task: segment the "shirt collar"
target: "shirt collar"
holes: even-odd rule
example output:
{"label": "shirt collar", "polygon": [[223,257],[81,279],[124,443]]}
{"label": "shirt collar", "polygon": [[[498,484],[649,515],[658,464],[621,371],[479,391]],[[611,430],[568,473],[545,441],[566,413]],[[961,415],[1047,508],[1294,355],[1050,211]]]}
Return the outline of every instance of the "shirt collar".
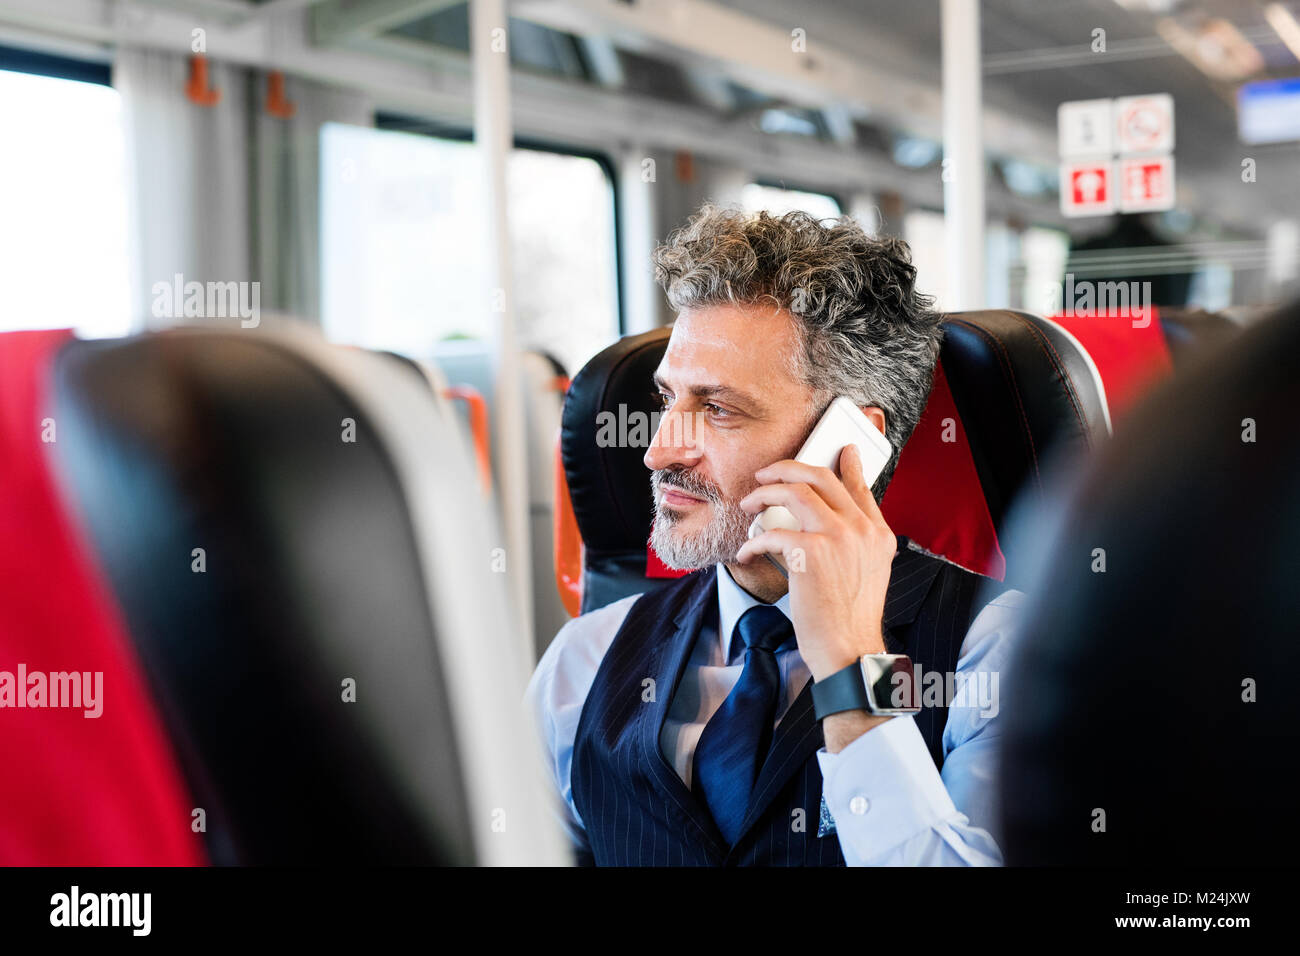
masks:
{"label": "shirt collar", "polygon": [[[731,647],[733,633],[740,618],[750,608],[763,603],[746,591],[734,581],[725,565],[718,563],[716,576],[717,582],[719,617],[719,630],[718,637],[722,658],[728,665],[732,662]],[[774,604],[793,623],[789,603],[789,590]]]}
{"label": "shirt collar", "polygon": [[[728,665],[732,663],[731,647],[733,632],[742,615],[749,609],[762,603],[735,582],[725,564],[719,563],[716,567],[716,574],[719,614],[719,628],[718,639],[723,660]],[[789,590],[774,604],[793,624],[789,603]],[[896,548],[895,557],[899,553]]]}

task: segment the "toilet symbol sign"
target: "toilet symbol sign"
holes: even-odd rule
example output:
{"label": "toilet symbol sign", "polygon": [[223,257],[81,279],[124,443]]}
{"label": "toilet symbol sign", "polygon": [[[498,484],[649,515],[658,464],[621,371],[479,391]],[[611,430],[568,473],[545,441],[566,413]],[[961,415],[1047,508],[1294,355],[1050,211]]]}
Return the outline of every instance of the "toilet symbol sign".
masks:
{"label": "toilet symbol sign", "polygon": [[1061,168],[1061,201],[1063,213],[1068,216],[1096,215],[1112,212],[1116,209],[1113,164],[1108,161],[1087,161],[1063,164]]}
{"label": "toilet symbol sign", "polygon": [[1118,183],[1120,194],[1120,211],[1125,212],[1159,211],[1171,209],[1174,205],[1173,179],[1173,156],[1162,156],[1125,158],[1120,160]]}

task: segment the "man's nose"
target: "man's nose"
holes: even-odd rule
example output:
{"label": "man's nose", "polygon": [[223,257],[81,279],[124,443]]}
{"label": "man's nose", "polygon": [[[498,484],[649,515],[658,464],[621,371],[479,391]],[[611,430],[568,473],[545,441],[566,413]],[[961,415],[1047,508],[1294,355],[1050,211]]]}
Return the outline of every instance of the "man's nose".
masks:
{"label": "man's nose", "polygon": [[662,470],[677,465],[694,466],[701,458],[703,453],[698,446],[693,417],[686,413],[670,409],[661,416],[658,426],[642,462],[652,471]]}

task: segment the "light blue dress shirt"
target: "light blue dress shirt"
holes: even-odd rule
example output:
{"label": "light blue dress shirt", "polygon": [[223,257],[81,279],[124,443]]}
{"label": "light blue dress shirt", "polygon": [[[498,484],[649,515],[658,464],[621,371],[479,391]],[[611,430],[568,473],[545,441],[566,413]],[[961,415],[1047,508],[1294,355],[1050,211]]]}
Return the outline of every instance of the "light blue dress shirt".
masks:
{"label": "light blue dress shirt", "polygon": [[[995,771],[1000,723],[999,682],[1011,655],[1023,593],[1011,589],[986,605],[974,619],[963,641],[955,675],[940,675],[952,696],[942,740],[944,764],[938,771],[912,716],[894,717],[870,730],[836,754],[818,751],[825,807],[848,865],[999,865]],[[636,594],[566,623],[548,648],[530,681],[526,701],[541,733],[547,767],[562,801],[561,818],[576,848],[587,849],[585,830],[574,804],[570,776],[577,727],[586,698],[602,660],[636,598]],[[744,649],[730,640],[742,613],[760,602],[736,584],[723,564],[717,566],[718,629],[703,628],[673,698],[660,738],[661,751],[689,788],[694,749],[706,723],[725,699],[743,671]],[[797,648],[777,654],[782,679],[777,724],[811,677]],[[921,673],[922,694],[941,692],[939,683]],[[775,604],[789,617],[789,594]]]}

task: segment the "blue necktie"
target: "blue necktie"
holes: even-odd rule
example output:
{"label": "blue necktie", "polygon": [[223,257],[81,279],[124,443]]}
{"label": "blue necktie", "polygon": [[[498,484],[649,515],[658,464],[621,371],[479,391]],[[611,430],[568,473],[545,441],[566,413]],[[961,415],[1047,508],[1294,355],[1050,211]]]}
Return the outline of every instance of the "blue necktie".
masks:
{"label": "blue necktie", "polygon": [[770,745],[780,690],[780,673],[775,654],[776,649],[793,637],[793,625],[781,610],[771,605],[758,605],[747,610],[736,625],[736,630],[746,646],[746,660],[739,681],[704,729],[694,755],[694,783],[696,792],[702,795],[720,831],[730,846],[737,842],[757,777]]}

